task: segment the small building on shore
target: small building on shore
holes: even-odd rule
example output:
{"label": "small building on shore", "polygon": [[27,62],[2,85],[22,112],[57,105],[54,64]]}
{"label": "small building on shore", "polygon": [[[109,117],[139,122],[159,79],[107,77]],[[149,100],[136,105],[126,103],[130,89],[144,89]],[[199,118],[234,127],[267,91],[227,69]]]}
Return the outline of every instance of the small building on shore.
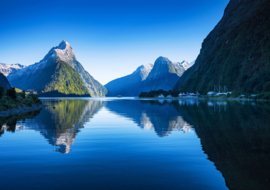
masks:
{"label": "small building on shore", "polygon": [[162,94],[157,97],[159,98],[165,98],[163,94]]}

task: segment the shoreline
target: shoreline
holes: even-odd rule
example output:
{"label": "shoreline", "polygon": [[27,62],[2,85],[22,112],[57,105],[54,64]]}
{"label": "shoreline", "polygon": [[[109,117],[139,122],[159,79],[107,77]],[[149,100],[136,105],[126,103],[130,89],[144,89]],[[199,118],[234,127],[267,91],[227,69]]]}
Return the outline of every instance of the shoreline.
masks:
{"label": "shoreline", "polygon": [[137,99],[143,99],[160,100],[179,100],[188,99],[205,100],[221,100],[225,101],[223,100],[230,101],[256,101],[265,102],[269,102],[269,100],[261,99],[253,100],[255,99],[241,98],[217,98],[219,97],[214,98],[198,97],[181,97],[165,98],[160,98],[146,97],[143,97],[139,98],[134,98]]}
{"label": "shoreline", "polygon": [[29,112],[36,111],[45,107],[46,106],[42,104],[42,105],[35,106],[31,107],[23,107],[15,109],[10,109],[5,111],[1,111],[0,113],[0,117],[5,117],[13,115],[25,113]]}

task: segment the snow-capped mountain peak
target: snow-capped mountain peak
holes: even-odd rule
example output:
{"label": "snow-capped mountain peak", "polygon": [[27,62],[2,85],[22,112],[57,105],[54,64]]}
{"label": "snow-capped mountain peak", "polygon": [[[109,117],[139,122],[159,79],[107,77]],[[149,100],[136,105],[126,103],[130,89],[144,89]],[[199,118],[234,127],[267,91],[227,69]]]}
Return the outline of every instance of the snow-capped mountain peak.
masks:
{"label": "snow-capped mountain peak", "polygon": [[59,45],[52,48],[48,53],[40,62],[46,63],[49,59],[52,59],[56,57],[57,55],[60,59],[60,60],[64,61],[70,64],[71,66],[73,63],[75,59],[76,61],[76,57],[74,52],[72,48],[68,42],[64,40],[59,44]]}
{"label": "snow-capped mountain peak", "polygon": [[188,69],[192,66],[194,66],[192,65],[196,62],[195,61],[191,62],[185,61],[185,60],[181,62],[176,62],[173,64],[178,65],[182,65],[186,71]]}
{"label": "snow-capped mountain peak", "polygon": [[0,72],[4,74],[6,76],[7,76],[13,71],[22,69],[28,66],[23,65],[16,63],[18,64],[10,64],[0,63]]}
{"label": "snow-capped mountain peak", "polygon": [[168,62],[172,62],[166,57],[161,56],[157,58],[155,62],[155,64],[167,64]]}
{"label": "snow-capped mountain peak", "polygon": [[153,64],[149,63],[150,64],[145,64],[138,67],[134,72],[134,73],[139,72],[145,72],[149,73],[152,69],[153,68]]}

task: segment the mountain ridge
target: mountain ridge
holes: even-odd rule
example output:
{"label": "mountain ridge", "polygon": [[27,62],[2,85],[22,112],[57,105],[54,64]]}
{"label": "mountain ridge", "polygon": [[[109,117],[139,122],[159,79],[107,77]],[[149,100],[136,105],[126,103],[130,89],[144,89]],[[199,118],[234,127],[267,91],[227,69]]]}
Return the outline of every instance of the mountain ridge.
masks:
{"label": "mountain ridge", "polygon": [[160,90],[158,89],[168,90],[172,89],[175,84],[179,79],[185,71],[185,68],[180,64],[171,62],[167,57],[159,56],[156,60],[152,69],[147,78],[143,83],[141,92],[148,92],[154,90]]}
{"label": "mountain ridge", "polygon": [[139,91],[142,80],[143,81],[146,79],[153,66],[153,64],[146,64],[138,67],[134,72],[129,75],[115,79],[106,84],[105,86],[108,90],[110,92],[111,96],[116,96],[120,95],[125,96],[130,96],[139,95],[140,92]]}
{"label": "mountain ridge", "polygon": [[108,92],[106,88],[97,81],[86,71],[84,69],[80,62],[77,61],[75,54],[72,48],[69,43],[63,40],[59,45],[52,48],[50,50],[44,57],[43,59],[36,63],[20,70],[15,71],[11,72],[8,76],[9,82],[10,80],[11,85],[24,90],[31,90],[35,91],[31,85],[41,74],[44,69],[52,66],[49,64],[55,64],[54,59],[59,58],[59,60],[63,61],[69,64],[79,74],[84,86],[86,87],[91,97],[92,96],[105,96]]}
{"label": "mountain ridge", "polygon": [[187,70],[176,84],[173,90],[194,92],[198,91],[205,95],[208,91],[212,90],[214,85],[226,85],[229,91],[233,91],[238,94],[243,93],[260,93],[268,89],[266,85],[270,86],[270,78],[269,74],[270,68],[270,36],[269,21],[270,13],[270,2],[265,0],[256,1],[248,0],[236,1],[238,0],[231,0],[225,9],[223,17],[220,21],[204,40],[202,46],[200,53],[193,67]]}
{"label": "mountain ridge", "polygon": [[10,64],[0,63],[0,72],[4,74],[6,76],[7,76],[12,72],[15,70],[23,69],[23,68],[27,67],[27,66],[19,64],[19,63],[14,64]]}
{"label": "mountain ridge", "polygon": [[179,62],[172,62],[166,57],[159,56],[156,60],[154,64],[147,64],[139,66],[134,72],[129,75],[113,80],[106,84],[105,87],[108,89],[112,96],[116,96],[120,95],[125,96],[139,96],[140,92],[150,91],[154,89],[166,89],[164,90],[172,89],[173,86],[182,74],[193,65],[194,62],[189,62],[185,61]]}

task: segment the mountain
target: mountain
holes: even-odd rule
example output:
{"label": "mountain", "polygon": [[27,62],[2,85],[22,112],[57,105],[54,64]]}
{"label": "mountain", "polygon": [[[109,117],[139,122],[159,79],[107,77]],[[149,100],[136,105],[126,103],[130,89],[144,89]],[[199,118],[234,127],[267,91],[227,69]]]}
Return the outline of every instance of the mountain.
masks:
{"label": "mountain", "polygon": [[153,67],[153,64],[144,64],[146,65],[142,65],[135,70],[132,74],[125,76],[121,78],[116,79],[106,84],[105,86],[108,90],[112,96],[122,95],[123,96],[137,96],[139,95],[141,91],[140,90],[142,82],[143,81],[147,78],[149,74]]}
{"label": "mountain", "polygon": [[195,63],[195,61],[190,62],[186,61],[184,61],[181,63],[185,69],[186,70],[193,66]]}
{"label": "mountain", "polygon": [[230,0],[230,1],[225,10],[222,19],[206,38],[202,44],[202,48],[194,66],[186,71],[176,84],[174,90],[193,92],[199,91],[201,93],[206,94],[208,91],[212,90],[214,85],[226,85],[229,91],[234,91],[237,93],[259,93],[263,91],[269,91],[270,81],[270,23],[270,2],[266,0],[260,0],[256,1],[252,0]]}
{"label": "mountain", "polygon": [[25,68],[26,67],[25,65],[17,64],[10,64],[0,63],[0,72],[1,72],[6,76],[10,75],[8,74],[11,73],[13,71]]}
{"label": "mountain", "polygon": [[185,71],[185,70],[184,66],[180,63],[179,62],[175,63],[171,62],[168,58],[160,56],[155,62],[153,68],[149,74],[147,78],[143,83],[141,92],[147,92],[153,90],[157,90],[161,89],[166,90],[171,90],[175,84],[179,79]]}
{"label": "mountain", "polygon": [[68,96],[89,96],[89,92],[88,90],[84,85],[78,72],[74,69],[67,63],[63,61],[59,60],[59,58],[56,58],[51,61],[50,66],[47,67],[43,69],[43,70],[35,80],[31,83],[31,88],[33,89],[28,88],[29,91],[36,91],[38,95],[43,96],[52,97],[59,96],[57,97]]}
{"label": "mountain", "polygon": [[6,77],[5,77],[3,73],[0,72],[0,86],[4,87],[5,89],[6,90],[10,88],[11,88],[11,86],[9,82]]}
{"label": "mountain", "polygon": [[[90,94],[90,96],[105,96],[108,90],[97,81],[86,71],[84,69],[80,62],[77,61],[75,54],[71,46],[66,41],[62,41],[59,46],[53,47],[43,59],[39,62],[22,69],[11,72],[8,76],[8,80],[10,81],[11,85],[17,88],[29,91],[34,91],[41,95],[52,96],[55,94],[63,96],[74,96],[80,95],[86,96]],[[63,75],[66,79],[62,79]],[[54,83],[58,81],[58,84]]]}
{"label": "mountain", "polygon": [[184,68],[186,70],[193,66],[195,62],[196,61],[190,62],[184,60],[183,62],[177,62],[174,64],[181,64]]}

